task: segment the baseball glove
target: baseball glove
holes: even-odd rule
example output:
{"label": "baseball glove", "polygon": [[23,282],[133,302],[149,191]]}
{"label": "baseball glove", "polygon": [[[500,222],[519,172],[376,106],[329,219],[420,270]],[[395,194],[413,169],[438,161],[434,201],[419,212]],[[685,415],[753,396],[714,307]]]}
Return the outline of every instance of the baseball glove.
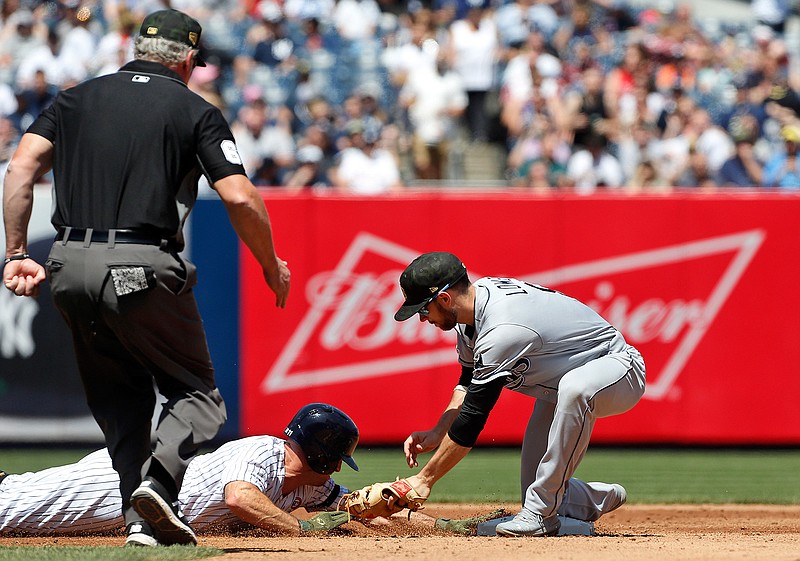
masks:
{"label": "baseball glove", "polygon": [[421,496],[406,479],[399,479],[394,482],[376,483],[351,492],[343,496],[338,509],[347,511],[351,516],[362,519],[370,519],[378,517],[388,517],[407,508],[409,512],[421,509],[427,498]]}
{"label": "baseball glove", "polygon": [[474,536],[477,534],[477,528],[479,524],[495,519],[504,517],[510,514],[501,508],[494,511],[486,515],[462,519],[437,518],[434,523],[435,528],[449,532],[463,535]]}

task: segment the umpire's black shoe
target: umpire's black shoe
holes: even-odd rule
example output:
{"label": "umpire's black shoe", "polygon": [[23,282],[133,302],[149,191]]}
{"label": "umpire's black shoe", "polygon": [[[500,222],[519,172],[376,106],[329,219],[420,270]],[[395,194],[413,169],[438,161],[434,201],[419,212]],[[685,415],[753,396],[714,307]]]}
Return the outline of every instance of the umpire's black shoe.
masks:
{"label": "umpire's black shoe", "polygon": [[151,547],[158,546],[159,544],[155,537],[152,529],[148,523],[143,521],[138,521],[128,524],[126,530],[126,536],[125,546]]}
{"label": "umpire's black shoe", "polygon": [[171,502],[169,495],[164,486],[148,475],[133,493],[131,497],[131,503],[135,511],[147,521],[152,528],[159,543],[163,545],[182,544],[196,545],[197,541],[195,533],[179,512],[177,501]]}

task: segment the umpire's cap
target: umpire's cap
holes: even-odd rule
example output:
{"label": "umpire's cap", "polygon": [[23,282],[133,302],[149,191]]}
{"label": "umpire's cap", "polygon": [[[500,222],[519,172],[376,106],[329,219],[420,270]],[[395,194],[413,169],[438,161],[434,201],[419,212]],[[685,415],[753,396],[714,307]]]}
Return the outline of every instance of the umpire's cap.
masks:
{"label": "umpire's cap", "polygon": [[[172,9],[165,9],[150,14],[145,17],[140,28],[140,35],[144,37],[160,37],[184,44],[195,49],[199,49],[200,36],[202,31],[200,24],[194,19],[182,12]],[[198,55],[195,60],[197,66],[206,66],[205,61]]]}
{"label": "umpire's cap", "polygon": [[435,299],[439,294],[467,275],[467,269],[458,257],[448,252],[431,252],[423,254],[410,263],[400,276],[400,284],[405,300],[402,306],[393,317],[397,321],[404,321],[420,311],[425,306]]}
{"label": "umpire's cap", "polygon": [[323,403],[311,403],[300,409],[288,424],[284,432],[288,438],[298,444],[306,456],[309,465],[315,472],[328,475],[335,472],[341,460],[358,472],[358,468],[352,456],[359,439],[359,432],[353,421],[342,411],[331,405]]}

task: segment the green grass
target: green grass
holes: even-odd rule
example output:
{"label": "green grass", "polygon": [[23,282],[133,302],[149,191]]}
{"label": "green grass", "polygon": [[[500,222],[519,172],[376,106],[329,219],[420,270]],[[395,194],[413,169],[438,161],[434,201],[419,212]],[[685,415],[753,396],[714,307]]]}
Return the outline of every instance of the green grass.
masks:
{"label": "green grass", "polygon": [[6,547],[0,546],[0,561],[156,561],[180,561],[198,559],[222,555],[224,551],[214,548],[182,546],[177,546],[154,548],[141,548],[101,546],[90,547],[76,546],[56,546],[24,547]]}
{"label": "green grass", "polygon": [[95,449],[79,449],[75,448],[61,449],[41,449],[37,448],[25,449],[6,449],[0,448],[0,469],[9,473],[21,473],[29,471],[38,471],[50,467],[74,463]]}
{"label": "green grass", "polygon": [[[622,483],[628,491],[630,503],[745,503],[800,504],[800,450],[747,449],[743,450],[711,449],[670,449],[590,448],[576,475],[582,479]],[[515,503],[519,501],[519,450],[510,448],[477,448],[436,485],[431,500],[451,502],[502,502]],[[373,482],[389,480],[414,474],[418,469],[411,470],[406,466],[401,448],[369,448],[363,445],[354,454],[361,470],[357,473],[345,466],[335,478],[339,483],[351,488],[358,488]],[[76,461],[88,451],[82,450],[0,449],[0,468],[13,472],[29,471]],[[420,457],[422,465],[431,456],[427,454]]]}
{"label": "green grass", "polygon": [[[589,450],[575,476],[588,481],[619,482],[628,490],[630,503],[745,503],[800,504],[800,450],[634,449],[597,448]],[[519,474],[519,450],[504,448],[493,449],[479,448],[474,450],[457,466],[438,482],[433,492],[432,499],[449,502],[516,502],[520,501]],[[346,467],[336,477],[337,482],[350,487],[359,487],[371,481],[392,479],[417,473],[418,469],[411,470],[405,465],[402,451],[389,449],[359,450],[354,455],[362,471],[356,473]],[[429,455],[423,455],[420,462],[423,466]]]}

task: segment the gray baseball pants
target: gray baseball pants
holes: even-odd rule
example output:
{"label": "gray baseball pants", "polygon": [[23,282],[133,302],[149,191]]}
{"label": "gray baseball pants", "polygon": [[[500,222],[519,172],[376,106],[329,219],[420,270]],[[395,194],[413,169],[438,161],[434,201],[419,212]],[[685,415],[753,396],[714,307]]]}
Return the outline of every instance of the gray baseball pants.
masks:
{"label": "gray baseball pants", "polygon": [[[225,406],[217,388],[202,321],[192,290],[196,277],[194,265],[178,255],[154,245],[94,243],[79,241],[58,241],[53,244],[46,266],[55,304],[70,327],[80,373],[89,408],[102,430],[115,469],[119,474],[124,517],[128,523],[141,518],[130,506],[130,497],[154,463],[161,464],[158,472],[171,477],[172,481],[161,481],[165,486],[180,489],[186,468],[200,446],[215,436],[226,420]],[[166,400],[155,430],[156,441],[151,445],[151,422],[156,402],[154,383]]]}
{"label": "gray baseball pants", "polygon": [[607,510],[610,485],[603,483],[587,483],[572,477],[587,450],[596,419],[623,413],[633,407],[645,392],[645,365],[640,353],[629,344],[623,352],[612,353],[592,361],[565,374],[560,380],[555,402],[537,399],[525,433],[521,455],[521,483],[524,509],[546,517],[556,514],[589,521],[596,520]]}

